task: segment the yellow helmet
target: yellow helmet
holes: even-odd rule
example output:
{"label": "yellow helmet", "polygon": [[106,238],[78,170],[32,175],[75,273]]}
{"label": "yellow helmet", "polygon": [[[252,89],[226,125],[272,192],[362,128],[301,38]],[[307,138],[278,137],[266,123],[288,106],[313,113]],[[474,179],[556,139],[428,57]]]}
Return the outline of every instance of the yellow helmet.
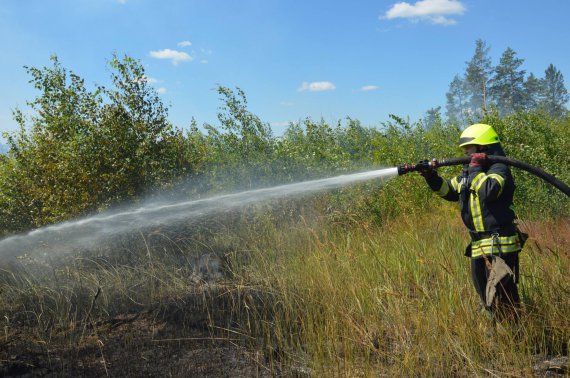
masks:
{"label": "yellow helmet", "polygon": [[486,145],[498,143],[500,142],[498,135],[494,129],[490,125],[484,124],[473,124],[465,129],[461,135],[459,142],[461,147],[468,145]]}

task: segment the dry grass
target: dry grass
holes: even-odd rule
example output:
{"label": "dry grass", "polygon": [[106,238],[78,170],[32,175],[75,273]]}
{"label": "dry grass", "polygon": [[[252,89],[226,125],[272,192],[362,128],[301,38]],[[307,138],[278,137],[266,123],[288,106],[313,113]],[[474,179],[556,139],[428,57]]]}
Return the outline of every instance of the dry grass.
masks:
{"label": "dry grass", "polygon": [[[318,218],[299,218],[299,222],[277,223],[266,217],[220,229],[211,235],[180,238],[158,234],[134,237],[120,256],[103,254],[70,258],[60,266],[38,261],[24,261],[17,272],[5,270],[0,277],[3,345],[14,347],[14,338],[25,329],[27,334],[48,345],[78,350],[93,342],[102,323],[139,313],[152,314],[148,321],[157,326],[174,317],[179,325],[180,342],[198,324],[187,316],[199,317],[201,325],[211,338],[246,348],[264,371],[277,375],[310,370],[314,376],[474,376],[533,376],[534,367],[541,358],[566,354],[570,335],[570,223],[567,219],[549,223],[523,222],[523,228],[532,235],[521,257],[521,292],[526,306],[520,324],[500,324],[496,327],[478,308],[478,300],[471,284],[468,259],[461,255],[466,242],[465,233],[454,210],[442,206],[429,217],[401,217],[381,226],[365,223],[350,226],[329,224]],[[135,347],[139,344],[126,337],[125,345]],[[93,352],[104,356],[106,352],[98,347]],[[178,338],[156,334],[164,340]]]}
{"label": "dry grass", "polygon": [[[565,355],[570,336],[569,261],[567,237],[570,230],[568,220],[525,227],[533,236],[522,256],[522,277],[520,289],[525,303],[525,311],[519,324],[499,324],[497,328],[478,308],[478,300],[469,277],[469,260],[461,255],[466,242],[465,233],[455,216],[450,223],[446,208],[434,217],[412,218],[403,217],[383,227],[365,226],[351,229],[302,226],[284,233],[273,229],[270,234],[288,236],[288,240],[273,239],[279,247],[266,246],[256,250],[256,257],[247,267],[248,279],[279,292],[283,302],[273,318],[279,319],[266,331],[279,345],[299,345],[315,370],[343,375],[375,375],[382,373],[401,375],[466,376],[485,374],[524,376],[532,375],[538,356]],[[535,232],[539,227],[553,231],[549,233]]]}

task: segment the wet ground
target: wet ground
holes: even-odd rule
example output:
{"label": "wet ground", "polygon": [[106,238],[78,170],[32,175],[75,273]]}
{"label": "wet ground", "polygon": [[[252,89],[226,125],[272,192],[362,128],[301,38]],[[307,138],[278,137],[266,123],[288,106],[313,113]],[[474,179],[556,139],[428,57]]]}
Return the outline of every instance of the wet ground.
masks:
{"label": "wet ground", "polygon": [[[244,299],[223,289],[218,288],[211,290],[197,290],[178,300],[160,304],[115,316],[89,316],[81,321],[42,329],[32,322],[13,319],[10,328],[6,327],[0,335],[0,376],[7,377],[146,377],[264,377],[282,375],[280,368],[274,364],[259,350],[257,341],[239,331],[239,317],[236,313],[236,303]],[[247,297],[254,301],[260,297],[248,292]],[[298,375],[288,371],[287,376]]]}
{"label": "wet ground", "polygon": [[0,343],[0,375],[7,377],[11,376],[32,377],[56,376],[61,377],[100,377],[104,376],[121,377],[125,376],[140,377],[148,376],[161,377],[240,377],[271,376],[269,369],[265,366],[263,354],[249,350],[240,339],[228,337],[221,332],[217,335],[202,324],[196,323],[194,327],[182,326],[171,320],[157,320],[152,312],[131,314],[101,322],[85,328],[53,332],[49,340],[44,340],[35,336],[33,329],[19,329],[15,332],[6,335]]}

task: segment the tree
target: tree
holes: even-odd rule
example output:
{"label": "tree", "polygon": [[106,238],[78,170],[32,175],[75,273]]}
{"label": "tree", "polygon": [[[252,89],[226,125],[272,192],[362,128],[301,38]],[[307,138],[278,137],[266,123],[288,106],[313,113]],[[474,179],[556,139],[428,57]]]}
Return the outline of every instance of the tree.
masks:
{"label": "tree", "polygon": [[545,76],[543,80],[543,96],[542,105],[551,116],[558,118],[563,116],[567,111],[566,104],[569,99],[569,95],[564,83],[564,79],[562,73],[552,64],[550,64],[545,71]]}
{"label": "tree", "polygon": [[525,70],[519,69],[525,60],[516,57],[516,52],[509,47],[503,53],[500,59],[500,63],[494,68],[494,75],[490,82],[489,92],[494,100],[501,115],[512,113],[523,108],[525,96],[524,85]]}
{"label": "tree", "polygon": [[458,74],[457,76],[456,74],[449,86],[449,90],[446,94],[447,101],[446,108],[446,114],[449,121],[454,124],[464,126],[466,125],[466,107],[467,105],[465,83]]}
{"label": "tree", "polygon": [[523,95],[523,105],[524,109],[529,110],[535,109],[539,107],[540,102],[543,91],[543,80],[539,79],[532,73],[530,73],[523,85],[524,90]]}
{"label": "tree", "polygon": [[339,146],[349,154],[351,160],[362,162],[366,161],[371,165],[374,148],[371,143],[374,135],[374,129],[364,127],[359,120],[348,117],[346,119],[347,122],[346,127],[338,126],[335,131]]}
{"label": "tree", "polygon": [[219,121],[219,127],[207,124],[204,125],[208,132],[208,138],[212,145],[211,151],[213,163],[209,173],[212,178],[213,185],[219,188],[227,189],[231,187],[237,187],[241,189],[250,189],[264,180],[269,180],[271,175],[271,167],[273,159],[273,152],[272,148],[275,140],[269,124],[263,121],[249,110],[245,92],[239,87],[234,91],[227,87],[219,85],[217,91],[223,104],[220,108],[217,117]]}
{"label": "tree", "polygon": [[441,123],[441,106],[436,106],[438,107],[433,107],[427,110],[425,116],[423,120],[423,124],[426,129],[427,130],[431,129],[435,124]]}
{"label": "tree", "polygon": [[128,57],[121,59],[114,56],[110,63],[114,88],[108,89],[97,85],[93,91],[87,89],[82,78],[63,68],[54,55],[51,59],[52,66],[42,68],[24,67],[32,77],[30,81],[39,92],[38,96],[29,103],[33,115],[28,119],[21,110],[14,111],[14,117],[21,127],[19,133],[5,134],[10,144],[9,160],[4,166],[10,169],[10,175],[0,175],[0,227],[7,230],[23,230],[66,219],[99,209],[117,201],[134,200],[148,192],[168,185],[192,168],[179,156],[184,156],[185,145],[183,135],[166,120],[167,111],[153,89],[146,83],[143,66],[137,61]]}
{"label": "tree", "polygon": [[476,42],[476,47],[475,52],[470,61],[466,62],[467,66],[465,76],[465,82],[468,98],[469,96],[469,113],[476,115],[480,115],[482,110],[486,110],[488,98],[488,90],[489,82],[492,71],[491,58],[490,60],[489,53],[490,49],[482,39],[478,39]]}

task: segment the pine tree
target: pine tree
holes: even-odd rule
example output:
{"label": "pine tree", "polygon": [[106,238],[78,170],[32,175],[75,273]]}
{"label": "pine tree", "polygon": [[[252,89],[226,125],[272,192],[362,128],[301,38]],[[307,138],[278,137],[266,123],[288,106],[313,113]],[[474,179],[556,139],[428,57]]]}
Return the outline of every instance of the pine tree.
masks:
{"label": "pine tree", "polygon": [[562,117],[567,112],[566,103],[568,102],[569,98],[568,92],[564,84],[564,79],[562,73],[551,63],[545,71],[545,76],[543,80],[543,99],[541,104],[550,115],[554,117]]}
{"label": "pine tree", "polygon": [[456,74],[449,86],[449,90],[446,94],[447,101],[446,108],[446,114],[449,121],[454,124],[463,126],[466,125],[466,116],[465,118],[467,102],[466,96],[465,83],[459,75]]}
{"label": "pine tree", "polygon": [[441,123],[441,106],[436,106],[438,107],[433,107],[427,110],[425,116],[423,120],[424,127],[428,130],[432,128],[435,124]]}
{"label": "pine tree", "polygon": [[539,79],[531,72],[523,85],[524,89],[523,106],[525,109],[529,110],[538,108],[540,103],[543,90],[543,80]]}
{"label": "pine tree", "polygon": [[465,77],[466,90],[469,97],[469,113],[476,115],[480,115],[482,110],[486,110],[488,98],[488,90],[489,82],[492,71],[491,58],[490,60],[489,53],[490,49],[482,39],[478,39],[476,42],[476,47],[475,52],[470,61],[466,62],[467,66]]}
{"label": "pine tree", "polygon": [[507,114],[512,113],[523,108],[525,95],[524,90],[524,84],[525,70],[519,69],[525,60],[516,57],[516,52],[509,47],[504,52],[501,57],[500,62],[494,70],[494,75],[490,82],[489,92],[490,96],[495,102],[501,114]]}

